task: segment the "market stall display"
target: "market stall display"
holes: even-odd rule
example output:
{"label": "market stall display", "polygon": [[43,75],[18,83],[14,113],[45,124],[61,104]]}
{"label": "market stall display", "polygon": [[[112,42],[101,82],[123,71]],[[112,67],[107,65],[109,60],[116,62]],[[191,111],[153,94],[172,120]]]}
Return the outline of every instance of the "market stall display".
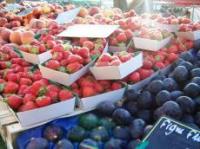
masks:
{"label": "market stall display", "polygon": [[[132,10],[123,13],[119,8],[103,9],[96,7],[85,8],[72,5],[61,6],[57,4],[24,2],[17,7],[15,12],[8,12],[8,5],[4,3],[0,4],[3,10],[0,14],[0,92],[1,96],[0,106],[2,110],[0,117],[1,134],[5,140],[9,149],[17,147],[21,149],[73,148],[82,149],[89,147],[97,149],[132,149],[141,144],[142,139],[151,129],[156,121],[162,116],[168,116],[199,130],[199,100],[200,86],[199,81],[200,73],[199,66],[200,58],[197,44],[199,28],[199,23],[194,23],[189,19],[182,17],[176,18],[175,16],[163,17],[158,14],[144,14],[140,16]],[[178,26],[174,31],[170,29],[171,24]]]}

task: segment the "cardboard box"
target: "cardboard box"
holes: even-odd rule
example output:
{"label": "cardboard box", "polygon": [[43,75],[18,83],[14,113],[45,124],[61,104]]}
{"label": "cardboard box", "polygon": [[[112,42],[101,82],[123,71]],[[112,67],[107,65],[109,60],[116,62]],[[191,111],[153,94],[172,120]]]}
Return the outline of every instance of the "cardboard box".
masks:
{"label": "cardboard box", "polygon": [[89,71],[89,67],[90,67],[94,64],[94,60],[88,64],[78,71],[72,74],[70,74],[54,70],[41,65],[39,65],[39,68],[42,74],[42,77],[47,79],[61,84],[67,86],[69,86]]}
{"label": "cardboard box", "polygon": [[106,38],[112,34],[119,26],[120,25],[102,25],[86,24],[76,24],[72,26],[69,26],[67,29],[67,30],[64,31],[57,35],[57,36],[61,37],[82,38],[80,37],[96,38]]}
{"label": "cardboard box", "polygon": [[159,73],[159,71],[156,72],[149,77],[145,79],[134,84],[129,84],[128,87],[129,90],[133,90],[132,89],[137,91],[142,89],[143,88],[155,78]]}
{"label": "cardboard box", "polygon": [[179,37],[187,39],[192,40],[192,41],[200,39],[200,30],[196,30],[198,31],[195,31],[191,32],[193,31],[189,32],[178,32],[175,34]]}
{"label": "cardboard box", "polygon": [[95,67],[95,66],[90,68],[90,70],[94,76],[97,80],[116,80],[121,79],[127,76],[131,73],[138,69],[138,68],[142,67],[143,63],[143,56],[142,52],[140,52],[128,61],[118,66],[111,66]]}
{"label": "cardboard box", "polygon": [[169,32],[177,32],[179,30],[180,26],[179,24],[177,25],[167,24],[163,24],[156,22],[155,25],[156,27],[162,30],[167,30]]}
{"label": "cardboard box", "polygon": [[101,94],[94,96],[83,98],[80,99],[81,104],[81,108],[84,109],[91,109],[95,108],[98,104],[105,101],[109,101],[114,102],[118,101],[122,99],[125,92],[125,87],[117,90],[116,90]]}
{"label": "cardboard box", "polygon": [[18,120],[23,127],[27,127],[35,124],[47,122],[58,118],[62,116],[67,114],[71,114],[73,111],[74,113],[75,103],[76,98],[74,96],[74,98],[64,101],[60,102],[47,106],[36,109],[31,110],[23,112],[20,112],[14,113],[14,110],[13,112],[16,116]]}
{"label": "cardboard box", "polygon": [[170,36],[164,39],[159,41],[160,40],[154,40],[142,38],[136,37],[133,38],[135,48],[145,50],[153,51],[157,51],[166,46],[166,45],[170,43],[172,36]]}
{"label": "cardboard box", "polygon": [[128,44],[126,45],[128,46],[119,47],[121,46],[109,46],[108,51],[111,52],[116,52],[127,51],[130,46],[131,46],[133,42],[131,39]]}
{"label": "cardboard box", "polygon": [[63,24],[72,22],[78,14],[80,10],[80,8],[76,8],[65,12],[63,12],[59,14],[58,15],[55,21],[59,24]]}
{"label": "cardboard box", "polygon": [[38,54],[33,54],[22,51],[20,51],[22,54],[24,59],[28,62],[35,64],[41,64],[48,60],[52,58],[52,56],[51,51],[47,51],[43,53],[36,55]]}

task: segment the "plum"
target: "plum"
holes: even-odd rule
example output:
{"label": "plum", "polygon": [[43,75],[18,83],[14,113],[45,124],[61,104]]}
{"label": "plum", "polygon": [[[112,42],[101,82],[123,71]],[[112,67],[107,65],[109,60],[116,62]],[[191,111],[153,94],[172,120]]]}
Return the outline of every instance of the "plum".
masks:
{"label": "plum", "polygon": [[149,91],[143,91],[139,96],[138,100],[137,101],[138,104],[140,108],[142,108],[146,109],[151,108],[153,101],[151,94]]}
{"label": "plum", "polygon": [[129,128],[127,127],[122,126],[118,126],[114,128],[113,133],[113,137],[117,138],[118,139],[127,141],[130,140],[131,136],[130,135]]}
{"label": "plum", "polygon": [[153,79],[157,80],[161,80],[161,81],[165,79],[167,77],[163,74],[161,73],[159,74]]}
{"label": "plum", "polygon": [[115,104],[109,101],[107,101],[100,103],[97,107],[97,112],[102,115],[105,116],[112,116],[112,114],[116,108],[116,106],[114,105]]}
{"label": "plum", "polygon": [[150,83],[147,88],[147,90],[154,94],[156,94],[164,88],[164,86],[163,81],[159,80],[154,80],[151,82]]}
{"label": "plum", "polygon": [[154,120],[158,120],[159,118],[165,114],[163,108],[164,107],[160,107],[158,108],[154,111],[154,115],[152,116],[154,116]]}
{"label": "plum", "polygon": [[141,142],[141,140],[137,139],[136,140],[130,141],[128,145],[128,148],[126,149],[136,149],[136,148]]}
{"label": "plum", "polygon": [[134,101],[127,101],[129,102],[125,102],[124,105],[125,109],[129,111],[131,114],[131,115],[135,115],[138,111],[139,109],[137,108],[139,108],[137,103]]}
{"label": "plum", "polygon": [[186,114],[185,113],[182,117],[181,121],[187,123],[194,123],[194,119],[192,115]]}
{"label": "plum", "polygon": [[163,80],[164,89],[168,91],[173,91],[178,89],[178,85],[176,81],[172,78],[167,78]]}
{"label": "plum", "polygon": [[195,98],[194,101],[196,106],[196,110],[199,111],[200,111],[200,96],[199,96]]}
{"label": "plum", "polygon": [[177,66],[185,66],[189,72],[190,71],[194,68],[194,66],[191,62],[187,61],[183,61]]}
{"label": "plum", "polygon": [[196,68],[191,70],[191,74],[192,78],[196,77],[200,77],[200,68]]}
{"label": "plum", "polygon": [[194,77],[191,81],[191,83],[195,83],[200,86],[200,77]]}
{"label": "plum", "polygon": [[90,134],[90,138],[96,141],[99,141],[104,142],[108,140],[109,139],[109,135],[105,127],[100,126],[92,130]]}
{"label": "plum", "polygon": [[180,54],[180,58],[181,58],[186,61],[193,62],[194,61],[194,57],[191,52],[187,52],[189,51],[185,52],[184,52]]}
{"label": "plum", "polygon": [[46,139],[42,138],[32,138],[29,142],[26,147],[26,149],[48,149],[48,141]]}
{"label": "plum", "polygon": [[125,95],[128,101],[130,100],[131,101],[136,101],[138,97],[139,94],[138,91],[136,91],[133,89],[126,91]]}
{"label": "plum", "polygon": [[169,94],[171,94],[170,97],[171,95],[171,100],[175,100],[179,97],[185,94],[181,91],[177,90],[175,91],[173,91]]}
{"label": "plum", "polygon": [[197,112],[195,116],[195,122],[200,128],[200,112]]}
{"label": "plum", "polygon": [[156,102],[158,106],[160,106],[164,104],[166,102],[170,100],[171,100],[171,96],[170,92],[166,90],[163,90],[159,92],[156,96]]}
{"label": "plum", "polygon": [[168,102],[164,103],[161,109],[161,112],[165,115],[171,117],[175,119],[180,119],[182,115],[182,111],[180,105],[173,101],[166,101]]}
{"label": "plum", "polygon": [[115,122],[119,125],[128,125],[130,122],[132,118],[130,113],[126,110],[122,108],[117,108],[119,109],[116,109],[113,113],[112,117]]}
{"label": "plum", "polygon": [[58,141],[54,148],[55,149],[74,149],[73,145],[70,141],[66,139],[61,139],[63,140]]}
{"label": "plum", "polygon": [[142,119],[134,119],[131,123],[130,128],[130,132],[133,139],[137,139],[142,137],[144,133],[144,129],[146,124],[144,120]]}
{"label": "plum", "polygon": [[90,130],[98,126],[99,119],[98,118],[95,114],[90,113],[88,114],[87,114],[80,116],[79,121],[79,125],[84,128],[88,130]]}
{"label": "plum", "polygon": [[68,133],[67,136],[70,141],[76,142],[80,142],[85,138],[86,134],[86,132],[83,128],[79,126],[74,126],[76,127],[71,128]]}
{"label": "plum", "polygon": [[50,141],[55,142],[56,142],[62,138],[64,134],[64,132],[62,128],[58,126],[52,125],[50,125],[46,127],[43,132],[43,137]]}
{"label": "plum", "polygon": [[110,140],[105,143],[104,148],[105,149],[125,149],[126,144],[124,143],[126,142],[121,141],[123,140],[111,138]]}
{"label": "plum", "polygon": [[140,110],[139,112],[138,110],[137,117],[142,119],[146,122],[151,122],[152,118],[152,112],[149,110]]}
{"label": "plum", "polygon": [[190,114],[194,112],[195,108],[195,103],[190,97],[186,96],[181,96],[177,98],[176,101],[180,106],[183,112],[188,113]]}
{"label": "plum", "polygon": [[[99,149],[98,144],[97,142],[91,139],[84,139],[79,145],[79,149]],[[67,149],[68,149],[68,148],[67,147]]]}
{"label": "plum", "polygon": [[185,66],[179,66],[177,67],[176,67],[172,73],[172,76],[176,81],[180,83],[180,82],[183,83],[181,82],[186,82],[188,80],[189,76],[189,72],[186,68]]}
{"label": "plum", "polygon": [[195,97],[199,95],[200,93],[200,89],[199,85],[198,85],[194,83],[190,83],[186,85],[183,90],[185,94],[191,97]]}

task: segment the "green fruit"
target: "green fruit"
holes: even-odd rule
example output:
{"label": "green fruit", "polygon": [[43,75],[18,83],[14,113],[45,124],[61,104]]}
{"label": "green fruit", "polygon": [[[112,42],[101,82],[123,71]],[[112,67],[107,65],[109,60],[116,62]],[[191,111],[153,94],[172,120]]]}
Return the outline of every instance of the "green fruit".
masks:
{"label": "green fruit", "polygon": [[69,130],[68,135],[68,139],[74,142],[80,142],[85,138],[86,134],[85,130],[81,127],[80,126],[77,126],[73,127],[73,128]]}
{"label": "green fruit", "polygon": [[103,127],[104,127],[108,130],[110,130],[114,128],[115,127],[115,123],[113,122],[111,118],[102,118],[101,120],[100,118],[99,125]]}
{"label": "green fruit", "polygon": [[100,127],[93,129],[90,135],[90,139],[91,138],[94,140],[104,142],[108,140],[109,139],[109,135],[106,129],[106,128],[100,126]]}
{"label": "green fruit", "polygon": [[82,115],[79,119],[79,125],[88,130],[90,130],[98,126],[98,124],[99,120],[98,120],[97,116],[91,113],[90,114]]}

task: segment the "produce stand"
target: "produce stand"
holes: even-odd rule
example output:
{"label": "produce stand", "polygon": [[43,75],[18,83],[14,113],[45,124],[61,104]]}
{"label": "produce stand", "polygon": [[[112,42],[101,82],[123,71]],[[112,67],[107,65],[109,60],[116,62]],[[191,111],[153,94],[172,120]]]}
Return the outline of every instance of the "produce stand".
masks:
{"label": "produce stand", "polygon": [[[0,134],[8,149],[36,149],[42,147],[46,149],[56,149],[62,146],[67,149],[85,149],[89,147],[96,149],[107,149],[119,147],[119,149],[130,149],[157,145],[155,139],[160,135],[166,147],[170,148],[174,143],[181,148],[200,147],[199,135],[200,123],[200,50],[199,41],[200,23],[194,22],[188,18],[171,16],[165,17],[159,14],[136,14],[134,10],[123,12],[117,8],[104,9],[100,7],[103,1],[91,1],[71,0],[60,4],[41,2],[23,2],[16,5],[1,3],[0,22]],[[197,1],[163,1],[153,1],[157,4],[164,3],[178,5],[200,5]],[[180,135],[177,138],[181,138],[183,143],[176,139],[177,134],[181,134],[182,127],[188,130],[187,139]],[[172,144],[168,143],[171,139]]]}

